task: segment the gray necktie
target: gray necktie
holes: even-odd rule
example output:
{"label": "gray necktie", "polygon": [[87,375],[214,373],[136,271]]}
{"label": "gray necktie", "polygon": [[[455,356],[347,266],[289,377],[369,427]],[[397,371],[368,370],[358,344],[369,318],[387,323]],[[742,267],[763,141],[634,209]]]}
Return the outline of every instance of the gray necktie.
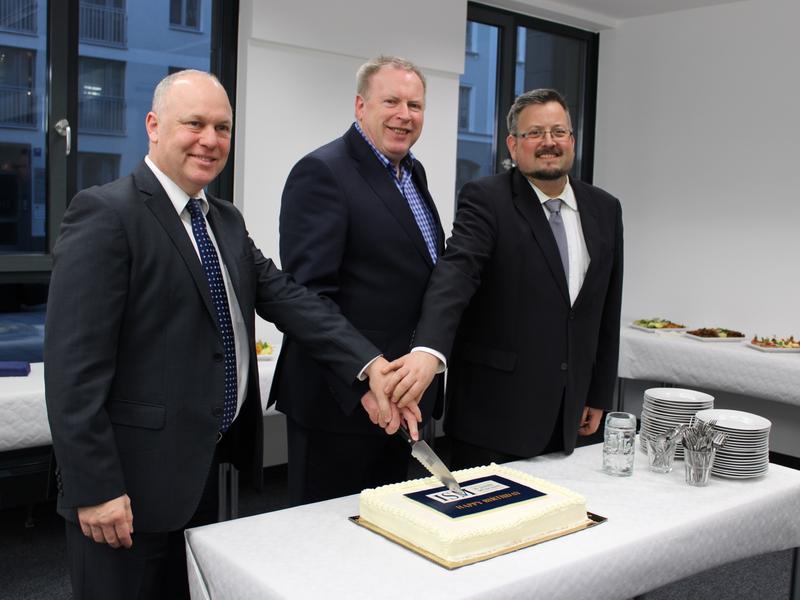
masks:
{"label": "gray necktie", "polygon": [[564,270],[567,280],[569,279],[569,258],[566,234],[564,224],[560,212],[562,203],[562,199],[551,199],[545,202],[545,206],[550,213],[549,223],[556,241]]}

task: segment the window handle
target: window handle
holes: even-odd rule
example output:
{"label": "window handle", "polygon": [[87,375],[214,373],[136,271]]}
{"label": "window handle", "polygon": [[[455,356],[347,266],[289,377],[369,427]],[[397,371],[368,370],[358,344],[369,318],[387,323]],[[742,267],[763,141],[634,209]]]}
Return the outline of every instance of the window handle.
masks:
{"label": "window handle", "polygon": [[69,123],[67,119],[62,119],[55,123],[55,129],[58,134],[66,138],[66,155],[68,156],[71,151],[71,129]]}

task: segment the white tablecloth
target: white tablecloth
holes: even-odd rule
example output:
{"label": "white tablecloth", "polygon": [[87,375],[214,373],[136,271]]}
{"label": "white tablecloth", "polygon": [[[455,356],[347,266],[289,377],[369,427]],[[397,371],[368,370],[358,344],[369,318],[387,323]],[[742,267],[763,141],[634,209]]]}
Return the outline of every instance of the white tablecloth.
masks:
{"label": "white tablecloth", "polygon": [[[31,373],[26,377],[0,377],[0,452],[4,451],[48,445],[52,442],[46,411],[44,377],[44,363],[31,363]],[[262,410],[266,415],[276,414],[273,408],[266,412],[266,405],[275,369],[276,360],[258,361],[259,381],[261,394]]]}
{"label": "white tablecloth", "polygon": [[650,333],[637,330],[625,325],[621,329],[619,372],[621,378],[650,380],[724,391],[800,406],[800,353],[783,354],[763,352],[748,347],[745,342],[701,342],[676,333]]}
{"label": "white tablecloth", "polygon": [[0,377],[0,452],[4,451],[50,445],[51,439],[46,410],[44,388],[44,363],[31,363],[31,373],[26,377]]}
{"label": "white tablecloth", "polygon": [[564,485],[587,496],[589,510],[608,518],[607,522],[593,528],[451,572],[347,520],[358,512],[358,497],[352,496],[194,529],[186,531],[192,598],[349,598],[491,598],[538,598],[578,600],[630,598],[713,567],[747,557],[800,546],[800,472],[771,464],[768,475],[758,480],[726,480],[713,478],[707,488],[693,488],[683,483],[682,462],[677,471],[664,475],[648,472],[645,457],[638,454],[633,478],[616,478],[601,473],[601,445],[578,449],[572,456],[552,455],[510,464],[514,467]]}

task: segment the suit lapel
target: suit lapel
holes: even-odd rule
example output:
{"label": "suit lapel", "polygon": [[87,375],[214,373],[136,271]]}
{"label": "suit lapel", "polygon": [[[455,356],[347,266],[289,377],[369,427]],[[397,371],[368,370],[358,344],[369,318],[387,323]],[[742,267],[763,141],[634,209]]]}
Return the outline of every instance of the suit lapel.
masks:
{"label": "suit lapel", "polygon": [[[400,192],[388,173],[358,131],[352,126],[345,135],[351,154],[355,161],[357,170],[381,200],[408,236],[420,255],[432,269],[433,263],[421,232],[416,222],[406,199]],[[430,203],[427,190],[419,189],[426,201]],[[420,189],[419,181],[415,176],[415,183]]]}
{"label": "suit lapel", "polygon": [[206,307],[214,323],[217,323],[215,310],[213,306],[207,280],[198,256],[174,207],[163,188],[148,167],[142,162],[134,172],[134,178],[143,198],[145,204],[153,214],[170,238],[187,267],[192,277]]}
{"label": "suit lapel", "polygon": [[512,192],[513,202],[516,208],[523,216],[531,228],[534,238],[541,250],[547,264],[566,302],[570,303],[568,287],[566,277],[556,242],[539,200],[527,179],[515,168],[512,174]]}

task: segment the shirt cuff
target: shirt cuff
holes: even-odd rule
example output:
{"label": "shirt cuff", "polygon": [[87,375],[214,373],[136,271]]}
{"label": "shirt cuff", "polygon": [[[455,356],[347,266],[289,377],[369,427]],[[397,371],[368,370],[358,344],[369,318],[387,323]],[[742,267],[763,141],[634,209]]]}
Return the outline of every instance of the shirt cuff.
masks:
{"label": "shirt cuff", "polygon": [[364,381],[368,378],[366,372],[366,371],[374,361],[383,356],[379,354],[368,362],[360,371],[357,376],[358,381]]}
{"label": "shirt cuff", "polygon": [[437,367],[436,374],[442,373],[447,369],[447,365],[445,356],[439,352],[433,349],[426,347],[418,346],[411,349],[411,352],[418,351],[425,352],[434,356],[439,360],[439,364]]}

